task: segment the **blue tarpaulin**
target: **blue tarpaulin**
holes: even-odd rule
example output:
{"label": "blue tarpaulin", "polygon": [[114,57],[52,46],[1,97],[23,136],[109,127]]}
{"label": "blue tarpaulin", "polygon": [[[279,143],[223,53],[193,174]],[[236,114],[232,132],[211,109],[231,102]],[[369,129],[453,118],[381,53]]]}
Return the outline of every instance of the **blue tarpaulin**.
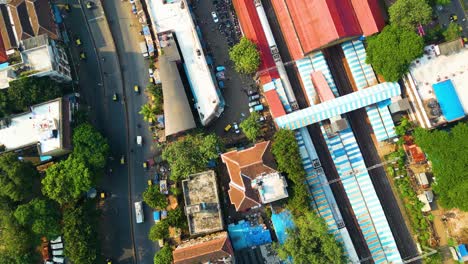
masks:
{"label": "blue tarpaulin", "polygon": [[53,5],[53,10],[55,21],[58,25],[59,24],[63,22],[63,19],[60,12],[59,8],[55,5]]}
{"label": "blue tarpaulin", "polygon": [[142,31],[143,29],[143,34],[149,36],[151,35],[150,31],[148,26],[143,26]]}
{"label": "blue tarpaulin", "polygon": [[240,250],[246,248],[268,244],[272,242],[271,236],[269,230],[264,228],[262,225],[256,225],[252,226],[250,222],[242,220],[236,225],[231,223],[228,227],[228,231],[234,250]]}
{"label": "blue tarpaulin", "polygon": [[286,210],[282,212],[277,214],[278,213],[273,213],[271,218],[275,231],[277,237],[280,244],[284,244],[286,240],[287,236],[286,231],[287,229],[294,228],[295,226],[293,222],[292,217],[289,211]]}
{"label": "blue tarpaulin", "polygon": [[3,63],[1,63],[0,66],[0,70],[3,69],[7,68],[8,66],[9,68],[9,63],[7,62]]}
{"label": "blue tarpaulin", "polygon": [[459,99],[456,91],[451,80],[450,79],[445,81],[437,83],[432,85],[433,89],[438,101],[445,119],[449,122],[462,118],[465,116],[463,108]]}

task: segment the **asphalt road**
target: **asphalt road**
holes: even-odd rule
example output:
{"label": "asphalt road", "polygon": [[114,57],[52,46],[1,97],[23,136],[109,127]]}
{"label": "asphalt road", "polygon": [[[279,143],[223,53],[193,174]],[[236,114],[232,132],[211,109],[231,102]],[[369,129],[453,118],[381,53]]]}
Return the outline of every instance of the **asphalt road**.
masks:
{"label": "asphalt road", "polygon": [[[83,43],[81,47],[72,47],[73,60],[79,63],[78,72],[81,95],[90,108],[92,121],[109,140],[113,159],[108,162],[113,173],[108,172],[103,178],[100,187],[112,194],[102,208],[102,216],[100,229],[102,256],[111,258],[117,263],[152,263],[156,248],[156,244],[146,238],[152,223],[151,209],[145,208],[145,223],[136,225],[135,220],[133,202],[141,200],[141,194],[146,187],[146,177],[150,175],[143,170],[142,161],[150,157],[152,150],[150,146],[151,138],[148,128],[137,112],[146,99],[144,94],[134,94],[133,85],[137,84],[144,88],[148,79],[148,64],[138,52],[138,34],[130,24],[138,25],[130,15],[130,7],[125,3],[121,5],[120,0],[114,3],[106,2],[110,7],[105,6],[110,18],[118,18],[116,22],[111,22],[112,33],[117,32],[119,54],[117,54],[115,44],[99,2],[96,2],[96,7],[90,10],[85,9],[81,10],[79,4],[72,2],[72,12],[66,15],[65,22],[73,35],[79,35]],[[137,134],[143,136],[145,143],[143,147],[137,148],[135,140]],[[82,49],[86,52],[87,60],[79,62],[78,55]],[[119,96],[119,102],[112,101],[112,96],[115,92]],[[120,165],[120,158],[124,154],[126,161],[125,165]],[[137,128],[137,124],[141,124],[141,128]]]}
{"label": "asphalt road", "polygon": [[436,15],[437,14],[440,25],[444,28],[450,23],[450,15],[454,14],[458,17],[458,21],[454,22],[463,27],[463,33],[462,33],[465,37],[468,36],[468,20],[466,19],[467,15],[462,6],[461,1],[467,1],[465,0],[453,0],[449,5],[441,7],[443,9],[435,8]]}

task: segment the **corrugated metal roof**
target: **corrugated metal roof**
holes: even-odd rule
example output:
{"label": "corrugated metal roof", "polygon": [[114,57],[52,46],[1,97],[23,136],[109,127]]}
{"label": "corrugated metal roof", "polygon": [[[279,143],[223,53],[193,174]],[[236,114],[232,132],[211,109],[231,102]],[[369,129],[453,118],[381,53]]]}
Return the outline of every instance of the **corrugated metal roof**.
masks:
{"label": "corrugated metal roof", "polygon": [[269,90],[264,93],[266,99],[270,108],[270,111],[274,119],[275,118],[285,115],[286,113],[276,90]]}

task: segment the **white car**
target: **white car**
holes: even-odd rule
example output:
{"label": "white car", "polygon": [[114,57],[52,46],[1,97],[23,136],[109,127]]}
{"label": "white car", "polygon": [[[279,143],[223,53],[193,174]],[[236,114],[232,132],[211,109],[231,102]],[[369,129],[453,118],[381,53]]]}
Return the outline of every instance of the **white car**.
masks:
{"label": "white car", "polygon": [[240,130],[238,125],[235,121],[233,124],[233,127],[236,134],[239,134],[240,132]]}
{"label": "white car", "polygon": [[216,12],[214,11],[212,12],[211,13],[212,17],[214,22],[217,23],[219,22],[219,18],[217,16]]}
{"label": "white car", "polygon": [[136,139],[137,145],[141,146],[142,144],[142,136],[137,136]]}
{"label": "white car", "polygon": [[154,77],[154,71],[150,68],[148,69],[149,75],[149,77],[152,78]]}
{"label": "white car", "polygon": [[249,107],[252,107],[256,105],[259,105],[261,103],[257,100],[249,102],[248,106],[249,104]]}

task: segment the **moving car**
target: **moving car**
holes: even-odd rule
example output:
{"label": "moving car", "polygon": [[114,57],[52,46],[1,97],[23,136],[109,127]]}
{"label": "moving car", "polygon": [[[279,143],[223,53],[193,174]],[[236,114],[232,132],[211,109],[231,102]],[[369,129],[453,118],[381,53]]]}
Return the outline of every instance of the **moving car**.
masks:
{"label": "moving car", "polygon": [[240,133],[240,130],[238,125],[235,121],[233,124],[233,125],[235,133],[238,134]]}
{"label": "moving car", "polygon": [[219,19],[215,11],[213,11],[212,13],[211,11],[211,15],[212,17],[214,22],[217,23],[219,22]]}
{"label": "moving car", "polygon": [[138,136],[137,135],[136,140],[137,145],[141,146],[142,144],[142,136]]}
{"label": "moving car", "polygon": [[136,223],[142,223],[144,222],[143,205],[142,201],[139,201],[134,203],[135,207]]}

